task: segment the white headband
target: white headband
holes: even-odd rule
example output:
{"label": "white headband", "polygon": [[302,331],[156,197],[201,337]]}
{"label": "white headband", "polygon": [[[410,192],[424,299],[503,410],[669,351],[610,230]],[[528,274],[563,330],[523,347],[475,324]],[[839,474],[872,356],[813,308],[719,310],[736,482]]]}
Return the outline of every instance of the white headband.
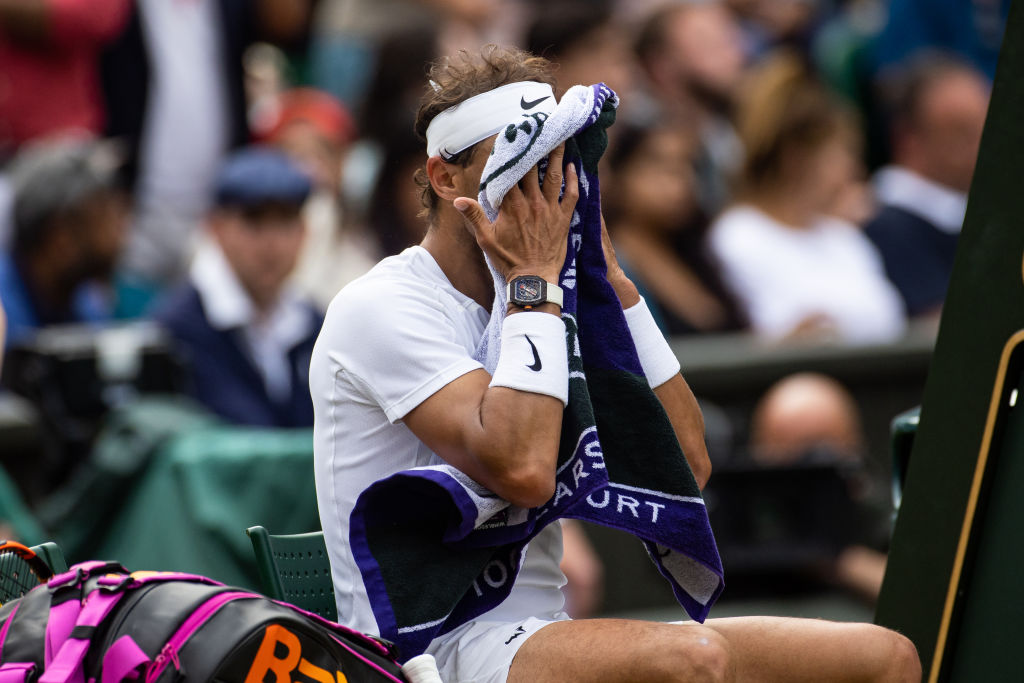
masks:
{"label": "white headband", "polygon": [[551,86],[543,83],[528,81],[508,84],[473,97],[443,111],[433,118],[426,131],[428,157],[439,155],[446,159],[502,130],[519,114],[530,114],[541,112],[550,115],[557,105]]}

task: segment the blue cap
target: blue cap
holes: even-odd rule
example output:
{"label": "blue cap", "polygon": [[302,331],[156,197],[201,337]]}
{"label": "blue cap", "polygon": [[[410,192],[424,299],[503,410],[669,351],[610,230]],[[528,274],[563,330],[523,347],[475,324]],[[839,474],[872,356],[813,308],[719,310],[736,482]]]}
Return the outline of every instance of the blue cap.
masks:
{"label": "blue cap", "polygon": [[219,206],[239,206],[248,207],[273,202],[301,205],[309,195],[312,189],[311,179],[291,159],[281,152],[267,147],[249,147],[231,155],[222,166],[218,174],[216,183],[215,204]]}

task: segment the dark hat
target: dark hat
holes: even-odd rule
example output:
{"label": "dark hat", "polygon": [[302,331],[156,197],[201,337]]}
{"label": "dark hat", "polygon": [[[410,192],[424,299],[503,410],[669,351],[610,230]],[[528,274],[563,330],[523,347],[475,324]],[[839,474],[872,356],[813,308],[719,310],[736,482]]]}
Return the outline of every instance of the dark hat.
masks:
{"label": "dark hat", "polygon": [[232,154],[222,165],[216,181],[215,204],[219,206],[232,206],[249,207],[269,203],[279,203],[301,205],[310,194],[312,187],[311,179],[291,159],[281,152],[268,147],[249,147]]}

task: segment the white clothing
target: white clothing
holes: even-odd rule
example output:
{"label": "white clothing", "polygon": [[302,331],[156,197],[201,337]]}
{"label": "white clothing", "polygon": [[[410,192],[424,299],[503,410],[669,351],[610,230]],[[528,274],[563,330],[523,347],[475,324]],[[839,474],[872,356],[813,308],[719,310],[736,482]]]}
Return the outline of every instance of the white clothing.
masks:
{"label": "white clothing", "polygon": [[209,203],[210,191],[222,157],[228,146],[229,117],[219,28],[223,20],[214,0],[139,0],[139,12],[152,66],[152,76],[140,150],[136,216],[127,253],[127,265],[135,272],[159,279],[174,278],[186,264],[195,230]]}
{"label": "white clothing", "polygon": [[880,257],[871,243],[855,226],[835,218],[821,217],[811,227],[800,229],[788,227],[750,205],[737,205],[721,214],[709,232],[709,246],[721,266],[723,278],[744,307],[755,333],[774,338],[784,337],[811,315],[824,315],[830,320],[843,340],[856,343],[884,342],[898,337],[905,328],[903,305],[898,292],[886,278]]}
{"label": "white clothing", "polygon": [[956,235],[960,233],[965,215],[968,199],[966,194],[935,182],[907,168],[893,165],[882,168],[874,175],[873,184],[876,198],[880,204],[902,209],[923,219],[943,232]]}
{"label": "white clothing", "polygon": [[429,652],[435,656],[442,681],[454,683],[506,683],[511,662],[519,648],[531,636],[543,627],[562,619],[546,620],[530,617],[522,621],[509,623],[479,620],[465,624],[452,631],[442,643],[438,638]]}
{"label": "white clothing", "polygon": [[[333,574],[339,621],[364,632],[380,634],[348,542],[349,516],[359,494],[375,481],[404,469],[442,463],[401,421],[406,414],[452,380],[483,367],[472,356],[489,318],[489,312],[453,287],[430,254],[418,245],[380,262],[370,272],[347,285],[331,303],[311,360],[310,385],[314,408],[314,456],[318,504]],[[566,618],[563,611],[560,525],[551,524],[529,544],[524,563],[509,598],[476,621],[506,624],[520,622],[530,617],[551,620]],[[435,639],[429,651],[441,651],[458,630]],[[464,680],[461,674],[445,680]]]}
{"label": "white clothing", "polygon": [[261,316],[216,242],[207,240],[202,243],[191,266],[190,279],[198,293],[207,319],[212,327],[219,330],[240,329],[250,358],[263,379],[269,398],[280,403],[286,403],[291,395],[291,367],[288,357],[290,350],[312,333],[313,319],[306,305],[295,295],[287,291],[282,292],[273,308]]}

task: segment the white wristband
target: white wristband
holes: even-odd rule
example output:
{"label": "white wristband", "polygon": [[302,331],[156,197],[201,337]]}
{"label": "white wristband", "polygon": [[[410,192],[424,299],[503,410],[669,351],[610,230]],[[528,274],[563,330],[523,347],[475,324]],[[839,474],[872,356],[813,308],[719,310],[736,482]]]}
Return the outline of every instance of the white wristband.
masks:
{"label": "white wristband", "polygon": [[490,385],[543,394],[557,398],[566,406],[568,401],[568,361],[565,324],[558,315],[538,311],[527,311],[508,315],[502,322],[500,355]]}
{"label": "white wristband", "polygon": [[680,372],[681,367],[679,362],[658,326],[642,296],[640,302],[624,311],[625,318],[636,348],[642,368],[651,388],[655,388],[668,381]]}

